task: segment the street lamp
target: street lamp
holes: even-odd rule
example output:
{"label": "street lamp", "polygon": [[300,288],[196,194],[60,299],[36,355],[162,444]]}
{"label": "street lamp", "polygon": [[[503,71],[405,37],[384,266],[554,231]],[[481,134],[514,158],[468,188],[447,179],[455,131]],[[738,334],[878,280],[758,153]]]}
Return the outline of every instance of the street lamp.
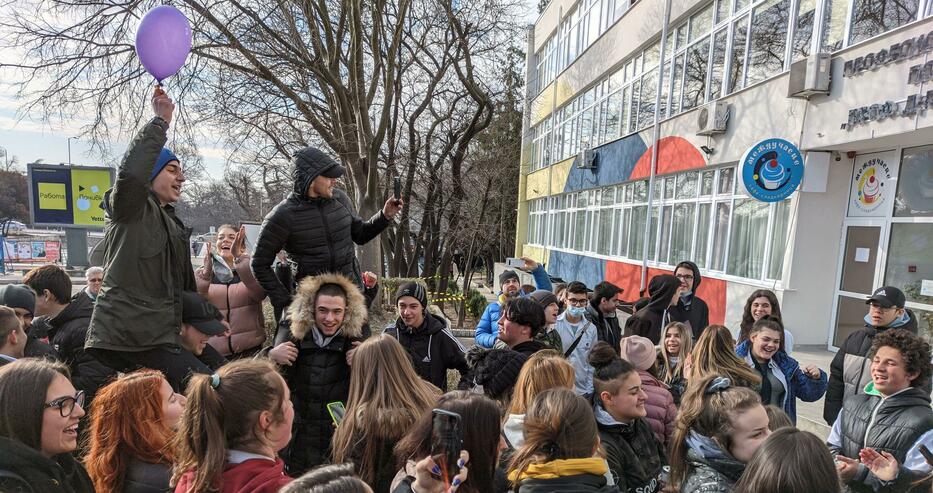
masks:
{"label": "street lamp", "polygon": [[70,167],[72,165],[71,154],[71,148],[70,141],[73,139],[77,140],[77,137],[68,137],[67,139],[68,153],[68,163]]}

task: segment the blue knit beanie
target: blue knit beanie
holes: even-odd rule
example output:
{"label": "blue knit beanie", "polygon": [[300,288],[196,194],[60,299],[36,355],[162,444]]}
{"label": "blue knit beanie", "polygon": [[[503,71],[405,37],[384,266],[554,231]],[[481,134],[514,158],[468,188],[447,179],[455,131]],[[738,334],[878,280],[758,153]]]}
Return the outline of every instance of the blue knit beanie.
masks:
{"label": "blue knit beanie", "polygon": [[179,161],[173,152],[167,148],[163,148],[158,157],[150,177],[150,181],[154,180],[156,176],[160,173],[169,162],[174,161]]}

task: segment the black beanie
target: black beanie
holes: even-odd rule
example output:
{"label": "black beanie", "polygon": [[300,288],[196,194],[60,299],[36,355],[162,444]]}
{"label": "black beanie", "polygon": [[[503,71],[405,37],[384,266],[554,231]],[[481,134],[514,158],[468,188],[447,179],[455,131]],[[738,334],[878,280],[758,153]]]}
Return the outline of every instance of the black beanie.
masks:
{"label": "black beanie", "polygon": [[28,310],[30,314],[34,314],[35,308],[36,295],[32,289],[25,285],[21,284],[9,284],[11,285],[0,286],[0,305],[12,308],[20,308]]}
{"label": "black beanie", "polygon": [[427,308],[428,304],[426,291],[424,287],[416,282],[411,281],[401,284],[396,292],[395,300],[396,304],[400,298],[404,296],[409,296],[414,298],[420,302],[423,308]]}
{"label": "black beanie", "polygon": [[506,270],[500,274],[499,279],[499,284],[500,288],[503,284],[509,280],[515,278],[513,279],[519,280],[519,276],[515,271],[511,270]]}
{"label": "black beanie", "polygon": [[485,351],[485,355],[476,362],[473,369],[476,384],[483,386],[484,394],[496,400],[506,394],[516,383],[519,374],[528,357],[522,353],[509,349],[493,349]]}
{"label": "black beanie", "polygon": [[538,303],[544,308],[545,308],[551,304],[559,304],[559,300],[555,294],[548,290],[538,289],[531,293],[529,297]]}

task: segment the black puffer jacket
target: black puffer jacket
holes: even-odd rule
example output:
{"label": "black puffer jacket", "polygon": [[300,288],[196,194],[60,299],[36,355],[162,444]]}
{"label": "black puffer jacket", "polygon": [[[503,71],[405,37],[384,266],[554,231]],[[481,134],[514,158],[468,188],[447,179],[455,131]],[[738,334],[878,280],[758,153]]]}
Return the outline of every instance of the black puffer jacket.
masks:
{"label": "black puffer jacket", "polygon": [[[929,392],[918,388],[910,388],[883,399],[877,395],[859,394],[846,398],[841,416],[841,447],[831,446],[832,452],[857,460],[860,452],[865,446],[889,453],[903,465],[908,452],[918,441],[923,434],[933,429],[933,414]],[[847,484],[855,492],[870,492],[874,490],[862,481],[866,478],[858,476]],[[899,476],[898,483],[885,491],[905,491],[910,484],[911,478]]]}
{"label": "black puffer jacket", "polygon": [[445,392],[448,390],[447,369],[455,369],[460,372],[461,378],[467,374],[469,370],[465,357],[466,350],[449,329],[449,322],[433,314],[427,313],[421,327],[414,329],[406,326],[400,317],[396,323],[386,328],[385,332],[398,340],[411,357],[415,369],[419,376]]}
{"label": "black puffer jacket", "polygon": [[34,325],[48,324],[47,332],[50,342],[61,358],[69,367],[71,374],[71,380],[76,389],[85,391],[87,409],[97,391],[117,375],[116,371],[89,355],[84,349],[88,328],[94,308],[94,301],[82,290],[74,296],[69,304],[57,315],[51,318],[39,317],[34,321]]}
{"label": "black puffer jacket", "polygon": [[0,492],[7,493],[94,493],[94,487],[85,469],[72,455],[67,453],[58,455],[49,459],[36,450],[18,441],[0,436]]}
{"label": "black puffer jacket", "polygon": [[652,493],[660,490],[662,486],[659,482],[659,475],[667,462],[664,447],[656,439],[649,424],[643,419],[637,419],[631,424],[618,423],[598,404],[595,410],[601,443],[606,452],[606,459],[613,478],[620,491],[634,493]]}
{"label": "black puffer jacket", "polygon": [[681,282],[677,278],[671,275],[660,275],[652,278],[649,284],[650,300],[648,304],[626,320],[625,327],[625,335],[636,335],[649,338],[655,345],[659,344],[662,330],[672,319],[669,305]]}
{"label": "black puffer jacket", "polygon": [[694,276],[693,287],[690,295],[681,298],[676,306],[672,307],[670,311],[672,320],[689,324],[693,334],[694,341],[698,339],[703,330],[709,325],[709,308],[704,300],[696,296],[696,292],[703,280],[698,267],[695,263],[689,261],[685,261],[680,263],[675,267],[675,271],[680,268],[686,268],[692,270]]}
{"label": "black puffer jacket", "polygon": [[272,265],[277,253],[284,249],[289,259],[298,268],[294,279],[299,283],[304,277],[327,273],[341,273],[363,290],[363,284],[359,264],[355,255],[355,245],[363,245],[375,238],[391,223],[379,211],[368,221],[363,221],[355,212],[348,196],[342,190],[334,189],[332,198],[308,198],[307,190],[314,178],[335,163],[317,150],[306,148],[295,155],[293,172],[294,186],[293,193],[274,208],[264,219],[251,264],[254,275],[265,290],[275,307],[285,307],[290,301],[290,288],[283,285],[273,272]]}
{"label": "black puffer jacket", "polygon": [[[293,429],[293,438],[284,457],[288,466],[289,476],[297,477],[309,469],[326,462],[330,456],[330,446],[335,427],[326,406],[330,402],[340,401],[346,403],[349,391],[350,369],[346,361],[346,354],[352,347],[352,342],[361,340],[367,313],[363,296],[353,283],[343,276],[334,273],[307,278],[302,281],[288,310],[288,319],[280,324],[274,346],[290,340],[300,349],[294,365],[284,367],[284,376],[290,388],[295,414]],[[314,301],[319,288],[325,284],[338,284],[348,293],[347,308],[343,324],[334,336],[324,338],[314,325]]]}
{"label": "black puffer jacket", "polygon": [[[587,305],[585,316],[597,329],[597,339],[608,343],[618,354],[620,350],[620,343],[622,335],[622,331],[619,324],[618,317],[605,317],[597,307],[591,302]],[[597,304],[600,300],[594,300]]]}
{"label": "black puffer jacket", "polygon": [[171,466],[166,464],[157,464],[145,462],[134,458],[127,469],[124,481],[123,493],[164,493],[168,491],[174,491],[169,486],[171,475]]}
{"label": "black puffer jacket", "polygon": [[[875,336],[886,330],[893,328],[906,330],[914,334],[918,334],[917,316],[908,308],[903,318],[894,322],[888,327],[874,327],[868,323],[868,318],[866,314],[866,326],[850,334],[839,348],[831,362],[828,386],[825,396],[823,416],[827,424],[832,426],[837,417],[845,399],[850,396],[860,394],[871,379],[870,368],[870,361],[867,357]],[[928,382],[926,390],[930,390]]]}

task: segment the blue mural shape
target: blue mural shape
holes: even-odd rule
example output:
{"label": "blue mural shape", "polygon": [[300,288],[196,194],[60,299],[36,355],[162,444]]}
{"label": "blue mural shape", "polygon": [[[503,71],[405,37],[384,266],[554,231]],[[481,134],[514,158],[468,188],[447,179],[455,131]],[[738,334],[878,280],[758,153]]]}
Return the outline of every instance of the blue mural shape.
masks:
{"label": "blue mural shape", "polygon": [[598,165],[596,169],[582,169],[572,166],[565,184],[564,192],[578,191],[603,187],[627,181],[632,173],[640,157],[647,151],[648,147],[640,135],[636,133],[624,138],[606,144],[594,149],[598,154]]}
{"label": "blue mural shape", "polygon": [[743,184],[751,197],[763,202],[776,202],[784,200],[794,192],[801,183],[804,171],[804,161],[802,155],[795,145],[783,139],[775,138],[763,140],[747,150],[741,159]]}
{"label": "blue mural shape", "polygon": [[570,253],[558,251],[551,251],[549,258],[549,262],[547,266],[548,273],[553,277],[558,277],[567,282],[578,281],[585,283],[589,288],[593,288],[597,284],[605,279],[606,273],[606,260]]}

